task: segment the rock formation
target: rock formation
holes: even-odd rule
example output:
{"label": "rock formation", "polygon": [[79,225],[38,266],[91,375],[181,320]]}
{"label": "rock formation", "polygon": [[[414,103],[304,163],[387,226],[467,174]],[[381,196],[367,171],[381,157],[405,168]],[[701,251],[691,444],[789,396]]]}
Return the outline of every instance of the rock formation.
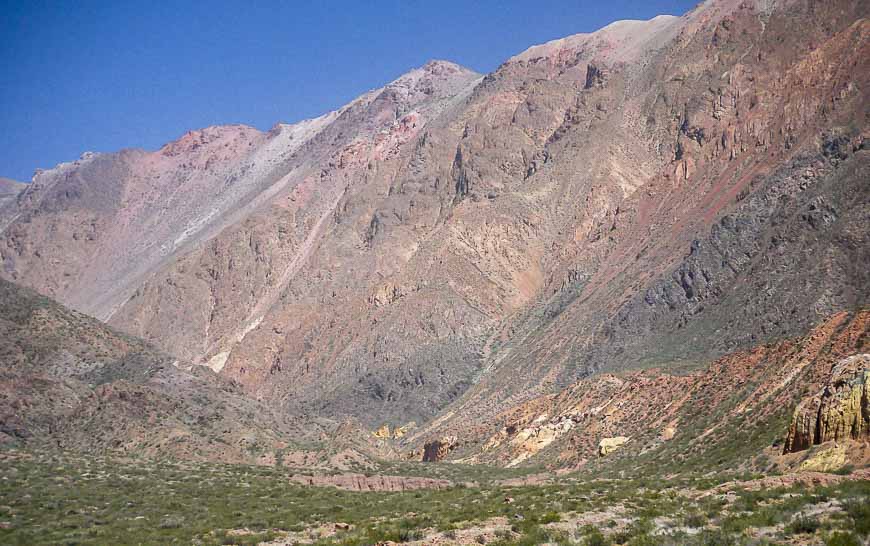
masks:
{"label": "rock formation", "polygon": [[598,448],[598,452],[599,456],[603,457],[615,451],[629,441],[629,438],[624,436],[616,436],[618,437],[603,438],[599,441]]}
{"label": "rock formation", "polygon": [[808,458],[800,464],[799,469],[805,472],[833,472],[842,468],[847,464],[848,458],[848,451],[846,445],[831,445]]}
{"label": "rock formation", "polygon": [[801,402],[795,410],[784,446],[784,453],[797,452],[815,445],[831,441],[857,440],[863,438],[870,439],[870,354],[860,354],[848,357],[837,363],[831,372],[830,378],[819,393]]}
{"label": "rock formation", "polygon": [[454,436],[448,436],[426,442],[423,447],[422,462],[436,462],[444,460],[449,455],[451,451],[457,447],[457,438]]}
{"label": "rock formation", "polygon": [[441,479],[417,477],[389,476],[368,476],[360,474],[322,475],[307,476],[297,474],[290,477],[291,482],[309,486],[322,487],[326,486],[353,491],[386,491],[395,492],[422,489],[447,489],[453,485],[450,481]]}

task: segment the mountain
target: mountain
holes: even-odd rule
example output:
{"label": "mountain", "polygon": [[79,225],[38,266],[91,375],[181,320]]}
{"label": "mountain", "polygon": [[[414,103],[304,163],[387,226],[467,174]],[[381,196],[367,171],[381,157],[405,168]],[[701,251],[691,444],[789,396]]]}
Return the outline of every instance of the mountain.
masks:
{"label": "mountain", "polygon": [[853,316],[868,308],[870,177],[867,151],[870,23],[865,1],[708,0],[684,16],[625,22],[529,48],[484,77],[447,61],[433,61],[323,117],[269,130],[227,125],[194,131],[154,152],[127,150],[112,154],[85,154],[80,160],[38,172],[23,194],[0,206],[0,274],[148,342],[179,359],[206,366],[283,415],[354,419],[369,427],[419,425],[401,444],[412,451],[444,436],[490,437],[507,414],[543,400],[640,369],[699,374],[722,358],[786,339],[799,339],[841,313]]}

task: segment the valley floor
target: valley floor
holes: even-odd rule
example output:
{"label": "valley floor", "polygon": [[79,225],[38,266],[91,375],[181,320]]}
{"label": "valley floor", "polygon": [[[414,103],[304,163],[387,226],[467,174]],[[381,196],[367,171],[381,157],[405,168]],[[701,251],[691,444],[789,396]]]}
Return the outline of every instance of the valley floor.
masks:
{"label": "valley floor", "polygon": [[0,543],[5,544],[312,544],[604,544],[866,544],[870,533],[870,472],[845,470],[836,474],[810,473],[769,477],[712,474],[701,478],[642,478],[606,479],[572,473],[544,478],[539,474],[505,473],[489,468],[434,464],[383,467],[382,472],[450,479],[451,487],[395,492],[352,492],[329,487],[304,487],[294,483],[291,469],[81,456],[65,453],[7,450],[0,452]]}

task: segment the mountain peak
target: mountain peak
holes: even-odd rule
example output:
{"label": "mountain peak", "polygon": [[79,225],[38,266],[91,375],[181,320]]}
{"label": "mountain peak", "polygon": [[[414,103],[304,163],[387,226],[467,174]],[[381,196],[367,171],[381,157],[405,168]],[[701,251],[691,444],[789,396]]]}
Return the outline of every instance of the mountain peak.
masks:
{"label": "mountain peak", "polygon": [[621,20],[615,21],[591,33],[580,33],[533,46],[511,58],[508,62],[532,61],[542,58],[554,58],[571,51],[590,48],[592,52],[609,60],[626,62],[632,60],[645,50],[652,49],[665,43],[678,32],[682,18],[671,15],[659,15],[648,20]]}
{"label": "mountain peak", "polygon": [[421,69],[427,72],[435,74],[441,73],[462,72],[472,72],[471,70],[458,64],[448,60],[438,59],[431,59],[424,64]]}
{"label": "mountain peak", "polygon": [[408,108],[420,108],[426,102],[437,109],[444,105],[442,101],[457,95],[462,90],[482,76],[469,69],[452,62],[443,60],[430,60],[423,65],[410,70],[386,85],[363,96],[376,96],[385,91],[392,96],[402,98]]}
{"label": "mountain peak", "polygon": [[437,59],[433,59],[428,61],[423,65],[410,70],[389,84],[389,85],[400,84],[415,84],[422,80],[438,81],[445,82],[457,80],[466,80],[470,77],[480,76],[476,72],[451,61]]}

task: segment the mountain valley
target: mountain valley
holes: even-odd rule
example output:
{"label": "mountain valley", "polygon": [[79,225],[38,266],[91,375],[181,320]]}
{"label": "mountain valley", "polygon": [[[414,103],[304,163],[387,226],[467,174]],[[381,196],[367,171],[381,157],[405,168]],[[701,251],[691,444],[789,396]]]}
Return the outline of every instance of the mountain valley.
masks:
{"label": "mountain valley", "polygon": [[[193,130],[158,149],[94,153],[37,173],[28,184],[0,178],[0,364],[0,541],[12,543],[383,544],[398,542],[425,544],[863,544],[870,538],[870,149],[870,5],[856,0],[707,0],[685,15],[628,21],[531,47],[484,75],[448,61],[433,60],[321,117],[261,130],[237,124]],[[148,472],[162,477],[144,488],[145,505],[118,506],[107,491]],[[53,466],[82,492],[82,498],[51,484]],[[56,519],[51,525],[19,493],[25,491]]]}

